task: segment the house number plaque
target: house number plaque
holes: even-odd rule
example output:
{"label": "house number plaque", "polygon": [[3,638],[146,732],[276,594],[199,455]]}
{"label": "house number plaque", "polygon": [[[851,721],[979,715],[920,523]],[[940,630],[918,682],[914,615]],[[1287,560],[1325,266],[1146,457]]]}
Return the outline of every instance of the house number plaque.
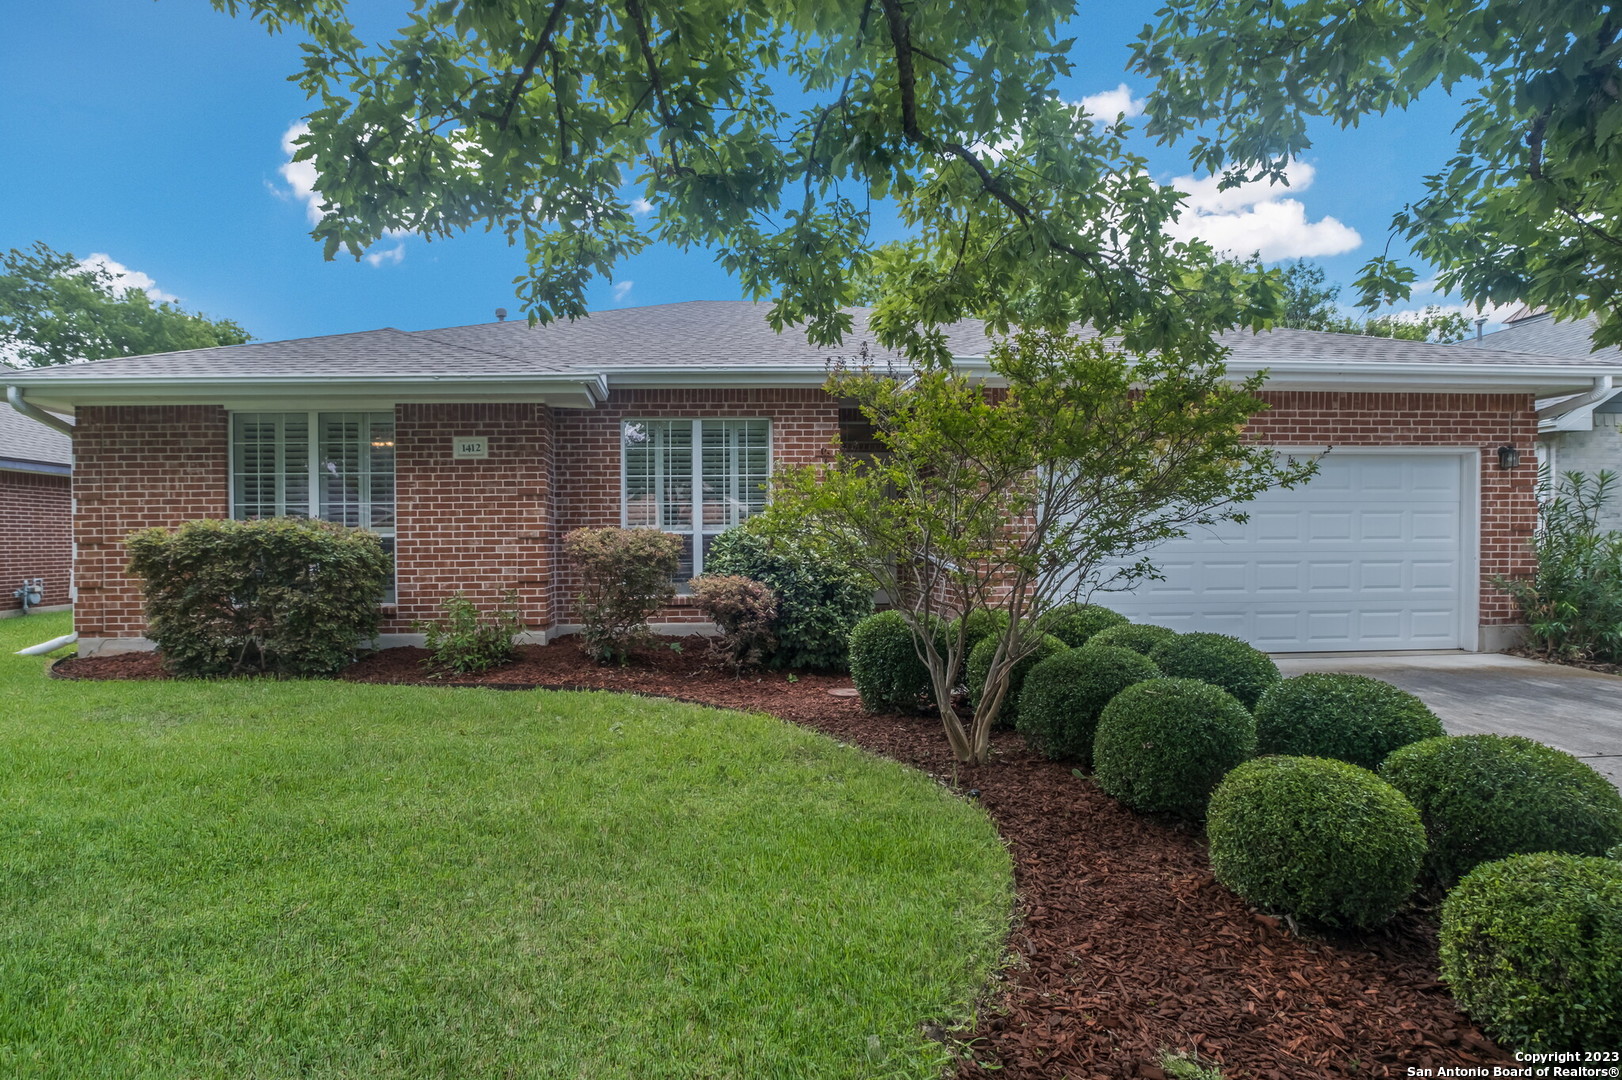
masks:
{"label": "house number plaque", "polygon": [[484,437],[470,437],[456,437],[453,441],[453,459],[484,459],[488,457],[488,439]]}

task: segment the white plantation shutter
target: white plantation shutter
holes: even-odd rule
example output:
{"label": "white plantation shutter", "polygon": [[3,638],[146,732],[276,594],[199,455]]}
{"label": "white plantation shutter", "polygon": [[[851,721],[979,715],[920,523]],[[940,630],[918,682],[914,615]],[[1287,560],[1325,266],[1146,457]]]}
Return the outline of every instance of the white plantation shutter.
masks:
{"label": "white plantation shutter", "polygon": [[262,413],[258,414],[236,414],[233,418],[232,449],[233,517],[239,519],[264,518],[282,516],[309,516],[309,413]]}
{"label": "white plantation shutter", "polygon": [[676,580],[681,584],[702,571],[710,540],[764,508],[770,471],[770,421],[760,419],[660,420],[631,420],[622,425],[623,523],[628,527],[656,528],[682,536],[686,544]]}

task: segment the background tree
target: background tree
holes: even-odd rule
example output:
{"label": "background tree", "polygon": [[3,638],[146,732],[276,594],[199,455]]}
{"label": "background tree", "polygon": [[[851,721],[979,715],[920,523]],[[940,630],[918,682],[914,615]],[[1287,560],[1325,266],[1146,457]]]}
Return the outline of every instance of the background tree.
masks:
{"label": "background tree", "polygon": [[141,288],[119,288],[115,277],[105,266],[87,265],[71,254],[57,251],[40,241],[27,250],[13,248],[0,257],[0,361],[21,367],[41,367],[78,361],[246,343],[252,336],[231,320],[213,320],[168,302],[154,302]]}
{"label": "background tree", "polygon": [[[813,341],[832,344],[849,328],[854,273],[875,261],[885,284],[872,325],[879,342],[923,357],[944,357],[940,325],[978,314],[1003,331],[1014,320],[1056,327],[1087,320],[1140,348],[1205,337],[1231,325],[1258,325],[1274,311],[1276,285],[1214,256],[1202,242],[1172,243],[1160,231],[1180,198],[1152,181],[1145,160],[1124,150],[1121,125],[1099,124],[1061,97],[1056,80],[1071,71],[1061,25],[1074,13],[1071,0],[983,0],[973,5],[882,0],[631,0],[515,0],[422,2],[388,42],[363,42],[343,0],[214,0],[216,6],[308,37],[299,83],[316,103],[296,157],[314,164],[324,214],[313,230],[328,254],[361,252],[392,228],[438,238],[476,227],[496,228],[524,250],[529,267],[518,292],[533,319],[584,315],[586,285],[653,241],[713,250],[750,297],[776,297],[771,317],[777,326],[805,323]],[[887,200],[898,209],[909,238],[874,261],[870,239],[873,205]]]}
{"label": "background tree", "polygon": [[1447,343],[1463,340],[1471,326],[1471,319],[1461,312],[1447,310],[1438,305],[1430,305],[1416,312],[1360,317],[1344,314],[1336,303],[1342,290],[1339,284],[1326,284],[1326,274],[1322,267],[1305,260],[1299,260],[1281,268],[1283,314],[1276,325],[1281,327]]}
{"label": "background tree", "polygon": [[[1007,391],[990,395],[981,379],[946,369],[888,373],[859,368],[835,374],[828,390],[857,400],[887,452],[870,458],[843,454],[831,464],[785,471],[775,479],[772,518],[833,547],[887,593],[912,630],[956,758],[976,764],[986,760],[992,723],[1003,706],[1012,666],[1040,645],[1047,613],[1061,603],[1155,574],[1146,550],[1197,525],[1239,517],[1241,504],[1276,484],[1292,485],[1310,476],[1316,463],[1288,460],[1243,439],[1243,427],[1266,404],[1257,397],[1261,376],[1234,384],[1204,350],[1131,356],[1099,341],[1029,330],[991,349],[991,374]],[[946,617],[994,607],[1010,612],[972,719],[966,728],[951,705],[964,658],[967,620],[959,620],[956,634],[942,632]]]}
{"label": "background tree", "polygon": [[[1614,4],[1582,0],[1306,0],[1292,3],[1210,3],[1206,0],[1167,0],[1157,24],[1146,28],[1135,48],[1135,68],[1158,81],[1148,100],[1148,131],[1168,142],[1198,131],[1191,156],[1197,168],[1239,180],[1282,177],[1291,158],[1310,147],[1309,124],[1318,119],[1349,127],[1369,115],[1407,106],[1428,89],[1471,94],[1461,102],[1457,154],[1425,182],[1425,194],[1393,217],[1393,232],[1438,271],[1439,286],[1477,305],[1521,301],[1567,317],[1596,314],[1595,348],[1622,342],[1622,131],[1622,16]],[[1383,255],[1370,261],[1356,285],[1366,306],[1408,297],[1415,271]]]}

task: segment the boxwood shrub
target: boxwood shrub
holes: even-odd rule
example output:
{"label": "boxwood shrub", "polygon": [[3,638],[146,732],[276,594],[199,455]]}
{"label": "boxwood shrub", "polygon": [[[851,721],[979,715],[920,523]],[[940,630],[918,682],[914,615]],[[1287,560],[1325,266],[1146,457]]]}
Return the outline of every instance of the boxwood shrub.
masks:
{"label": "boxwood shrub", "polygon": [[1093,736],[1101,712],[1116,695],[1129,686],[1160,675],[1153,662],[1139,653],[1125,648],[1089,644],[1087,648],[1063,650],[1035,665],[1025,679],[1020,695],[1016,726],[1033,749],[1055,760],[1074,760],[1091,769]]}
{"label": "boxwood shrub", "polygon": [[1167,628],[1153,625],[1125,623],[1103,629],[1089,639],[1088,646],[1107,646],[1128,648],[1147,656],[1159,645],[1177,636],[1176,632]]}
{"label": "boxwood shrub", "polygon": [[1220,784],[1210,802],[1206,829],[1214,877],[1250,904],[1329,927],[1368,928],[1387,922],[1412,894],[1425,851],[1425,834],[1417,812],[1397,790],[1368,770],[1334,759],[1277,755],[1250,761],[1233,770]]}
{"label": "boxwood shrub", "polygon": [[1334,758],[1375,770],[1398,747],[1445,734],[1441,722],[1417,697],[1383,681],[1353,674],[1308,673],[1277,682],[1263,694],[1255,709],[1259,753]]}
{"label": "boxwood shrub", "polygon": [[379,606],[390,572],[390,559],[374,534],[322,521],[280,518],[249,521],[205,520],[186,522],[174,531],[154,527],[129,537],[130,572],[143,579],[148,636],[159,646],[165,666],[176,675],[191,677],[262,673],[297,676],[330,675],[352,661],[359,645],[377,635],[381,615]]}
{"label": "boxwood shrub", "polygon": [[1083,646],[1099,632],[1109,628],[1128,624],[1127,618],[1105,607],[1091,604],[1067,604],[1056,607],[1047,614],[1045,621],[1047,632],[1063,641],[1068,647],[1075,648]]}
{"label": "boxwood shrub", "polygon": [[1537,852],[1482,864],[1466,875],[1442,905],[1440,939],[1441,976],[1462,1008],[1490,1035],[1512,1049],[1530,1052],[1612,1051],[1622,1046],[1622,863],[1609,859]]}
{"label": "boxwood shrub", "polygon": [[[1016,726],[1018,715],[1018,707],[1023,684],[1030,671],[1044,660],[1067,649],[1063,641],[1051,635],[1044,635],[1035,650],[1014,664],[1009,676],[1009,686],[995,725],[1001,729]],[[965,679],[971,703],[978,706],[999,640],[998,636],[989,636],[982,639],[970,654],[965,667]]]}
{"label": "boxwood shrub", "polygon": [[856,622],[872,612],[872,586],[852,568],[823,551],[775,531],[769,532],[763,515],[715,537],[705,559],[705,573],[743,576],[765,584],[777,598],[777,615],[773,627],[778,643],[766,660],[770,667],[845,670],[848,662],[848,640]]}
{"label": "boxwood shrub", "polygon": [[1094,777],[1101,788],[1131,808],[1142,811],[1170,813],[1192,818],[1202,817],[1213,789],[1227,772],[1252,756],[1255,748],[1255,724],[1249,712],[1227,691],[1197,680],[1181,678],[1152,678],[1124,689],[1102,710],[1093,742]]}
{"label": "boxwood shrub", "polygon": [[949,621],[946,625],[946,633],[949,639],[954,637],[966,623],[964,651],[965,659],[970,655],[978,644],[987,637],[1005,630],[1009,622],[1009,614],[1004,609],[974,609],[965,615]]}
{"label": "boxwood shrub", "polygon": [[1224,689],[1248,709],[1254,708],[1262,694],[1282,678],[1278,668],[1266,654],[1236,638],[1219,634],[1198,632],[1178,635],[1155,647],[1149,656],[1168,677],[1196,679]]}
{"label": "boxwood shrub", "polygon": [[1438,886],[1449,886],[1477,865],[1520,853],[1553,852],[1598,856],[1622,840],[1622,794],[1599,773],[1571,755],[1523,737],[1479,734],[1428,739],[1393,751],[1380,773],[1412,801],[1424,821],[1429,839],[1428,875]]}
{"label": "boxwood shrub", "polygon": [[886,611],[868,616],[857,623],[851,634],[849,649],[850,674],[864,707],[870,712],[916,712],[933,699],[930,673],[917,651],[913,632],[900,612]]}

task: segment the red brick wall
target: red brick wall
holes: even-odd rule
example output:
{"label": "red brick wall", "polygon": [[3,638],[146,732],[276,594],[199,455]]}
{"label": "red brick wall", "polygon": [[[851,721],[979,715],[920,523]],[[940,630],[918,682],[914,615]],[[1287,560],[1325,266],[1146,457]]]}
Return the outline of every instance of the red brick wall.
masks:
{"label": "red brick wall", "polygon": [[[519,594],[520,611],[528,625],[542,629],[556,620],[551,606],[554,535],[553,417],[547,406],[532,404],[483,404],[479,405],[400,405],[396,410],[397,568],[398,610],[384,625],[385,632],[411,632],[413,621],[437,618],[442,601],[460,589],[483,609],[497,606],[509,588]],[[453,459],[452,438],[483,435],[489,441],[487,459]]]}
{"label": "red brick wall", "polygon": [[[557,410],[558,535],[579,527],[617,526],[621,524],[620,430],[622,422],[629,419],[736,417],[763,417],[771,419],[772,468],[828,460],[840,425],[837,401],[815,387],[802,389],[697,389],[613,391],[608,402],[592,410]],[[568,611],[579,588],[579,577],[560,558],[556,601],[561,621],[569,621]],[[688,603],[681,600],[655,617],[664,622],[704,621],[704,617]]]}
{"label": "red brick wall", "polygon": [[127,573],[128,554],[123,541],[135,530],[154,526],[173,527],[187,520],[228,516],[228,431],[226,410],[218,406],[121,406],[79,408],[74,438],[73,494],[77,507],[73,532],[77,542],[75,628],[82,637],[138,637],[145,631],[139,582]]}
{"label": "red brick wall", "polygon": [[0,471],[0,612],[19,609],[22,603],[12,596],[24,579],[44,578],[42,604],[52,606],[69,603],[70,572],[72,559],[72,533],[70,479],[66,476]]}
{"label": "red brick wall", "polygon": [[[1516,576],[1530,572],[1533,567],[1529,544],[1536,522],[1536,469],[1530,459],[1537,423],[1531,395],[1501,394],[1462,395],[1331,392],[1273,392],[1260,395],[1274,406],[1253,421],[1250,433],[1259,441],[1288,447],[1478,446],[1481,458],[1481,488],[1480,621],[1482,625],[1513,625],[1522,621],[1512,602],[1493,583],[1494,576]],[[1523,464],[1514,470],[1501,470],[1497,463],[1497,448],[1506,443],[1520,448]]]}

